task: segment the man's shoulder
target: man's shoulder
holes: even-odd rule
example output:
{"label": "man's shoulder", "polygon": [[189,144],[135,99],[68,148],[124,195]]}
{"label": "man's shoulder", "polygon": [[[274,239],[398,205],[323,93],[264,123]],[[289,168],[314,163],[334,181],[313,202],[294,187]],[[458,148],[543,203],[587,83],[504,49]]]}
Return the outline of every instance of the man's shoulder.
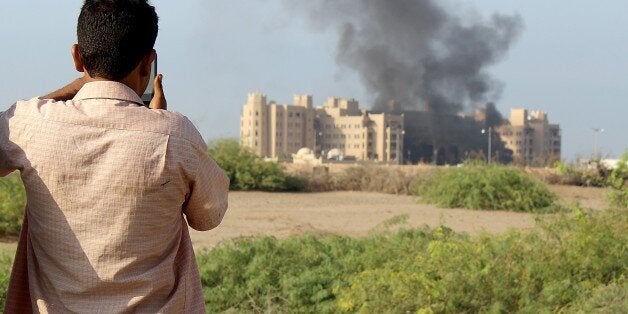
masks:
{"label": "man's shoulder", "polygon": [[170,136],[176,138],[191,142],[196,145],[204,143],[203,139],[195,125],[184,115],[176,111],[172,111],[149,109],[147,113],[151,116],[151,120],[155,122],[160,121],[154,125],[159,128],[158,132],[162,132],[166,133]]}
{"label": "man's shoulder", "polygon": [[39,115],[48,108],[55,103],[60,103],[53,100],[44,99],[37,97],[25,100],[18,100],[10,107],[3,113],[12,115],[10,116],[25,117],[30,117]]}

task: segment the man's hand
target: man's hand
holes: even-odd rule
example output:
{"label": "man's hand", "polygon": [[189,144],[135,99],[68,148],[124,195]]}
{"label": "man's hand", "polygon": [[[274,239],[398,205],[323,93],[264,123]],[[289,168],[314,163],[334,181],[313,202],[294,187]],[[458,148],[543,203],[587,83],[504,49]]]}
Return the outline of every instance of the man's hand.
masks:
{"label": "man's hand", "polygon": [[67,85],[49,94],[42,97],[44,99],[52,99],[58,101],[65,101],[73,99],[73,98],[88,80],[84,77],[80,77]]}
{"label": "man's hand", "polygon": [[163,86],[162,82],[163,76],[162,74],[158,74],[155,78],[153,83],[154,85],[154,95],[149,105],[150,110],[151,109],[158,109],[167,110],[167,103],[163,90]]}

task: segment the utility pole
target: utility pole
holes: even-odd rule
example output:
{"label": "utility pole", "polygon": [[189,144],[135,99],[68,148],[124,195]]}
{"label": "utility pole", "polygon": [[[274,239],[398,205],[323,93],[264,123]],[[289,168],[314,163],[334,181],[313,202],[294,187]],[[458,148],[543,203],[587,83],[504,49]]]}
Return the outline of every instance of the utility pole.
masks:
{"label": "utility pole", "polygon": [[482,129],[482,134],[488,133],[488,160],[487,162],[490,166],[492,159],[492,127],[489,127],[487,133],[486,129]]}
{"label": "utility pole", "polygon": [[602,158],[598,155],[598,137],[600,133],[604,132],[604,129],[602,128],[593,128],[591,129],[595,132],[594,135],[594,153],[593,158],[598,159]]}

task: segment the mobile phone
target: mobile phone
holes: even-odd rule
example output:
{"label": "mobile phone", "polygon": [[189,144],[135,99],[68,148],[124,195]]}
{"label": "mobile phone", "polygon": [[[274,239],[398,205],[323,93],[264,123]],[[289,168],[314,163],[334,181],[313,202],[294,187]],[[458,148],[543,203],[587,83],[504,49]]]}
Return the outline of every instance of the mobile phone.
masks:
{"label": "mobile phone", "polygon": [[148,85],[141,98],[144,104],[144,105],[148,106],[154,95],[154,83],[155,77],[157,74],[157,57],[155,57],[155,59],[151,64],[151,72],[149,81]]}

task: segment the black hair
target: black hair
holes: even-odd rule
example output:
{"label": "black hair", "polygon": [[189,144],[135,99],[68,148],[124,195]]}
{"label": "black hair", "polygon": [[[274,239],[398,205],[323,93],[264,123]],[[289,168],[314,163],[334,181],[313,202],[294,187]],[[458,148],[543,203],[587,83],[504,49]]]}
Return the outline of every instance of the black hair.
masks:
{"label": "black hair", "polygon": [[78,20],[77,31],[79,54],[85,68],[92,77],[98,77],[118,81],[122,79],[135,69],[141,60],[153,50],[158,31],[158,17],[153,6],[145,0],[86,0],[83,5]]}

